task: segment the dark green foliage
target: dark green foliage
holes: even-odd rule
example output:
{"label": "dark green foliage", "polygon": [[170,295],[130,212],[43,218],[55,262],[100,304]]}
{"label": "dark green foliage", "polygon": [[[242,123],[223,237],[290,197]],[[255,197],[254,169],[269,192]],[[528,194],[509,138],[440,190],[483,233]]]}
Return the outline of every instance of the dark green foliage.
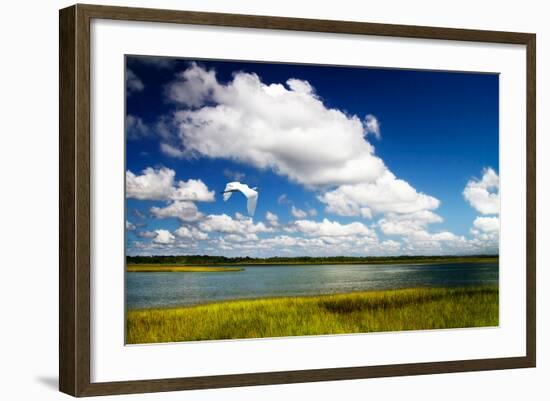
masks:
{"label": "dark green foliage", "polygon": [[324,257],[311,257],[307,256],[293,257],[274,257],[266,258],[238,257],[213,256],[209,255],[189,255],[175,256],[155,255],[153,256],[127,256],[126,260],[128,264],[163,264],[186,265],[242,265],[265,264],[273,265],[282,264],[356,264],[364,263],[369,264],[416,263],[458,262],[491,262],[498,261],[498,255],[479,255],[457,256],[442,255],[440,256],[425,256],[407,255],[384,257],[367,256],[363,257],[338,256]]}

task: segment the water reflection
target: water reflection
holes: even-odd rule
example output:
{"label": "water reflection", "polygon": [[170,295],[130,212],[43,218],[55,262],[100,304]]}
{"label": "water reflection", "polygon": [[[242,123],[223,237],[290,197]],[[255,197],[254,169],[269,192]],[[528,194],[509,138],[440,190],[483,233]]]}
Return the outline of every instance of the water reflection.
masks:
{"label": "water reflection", "polygon": [[126,273],[126,300],[128,309],[198,304],[231,299],[328,294],[370,290],[415,287],[446,287],[492,284],[498,284],[498,263],[472,264],[450,264],[416,265],[347,265],[299,266],[246,266],[244,271],[239,272],[203,273]]}

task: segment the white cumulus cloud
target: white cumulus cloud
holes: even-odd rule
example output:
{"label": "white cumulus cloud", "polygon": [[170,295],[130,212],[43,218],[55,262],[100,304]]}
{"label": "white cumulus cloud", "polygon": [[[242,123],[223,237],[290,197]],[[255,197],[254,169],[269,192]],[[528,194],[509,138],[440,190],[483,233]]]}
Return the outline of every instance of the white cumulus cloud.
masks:
{"label": "white cumulus cloud", "polygon": [[309,220],[299,220],[295,221],[291,229],[305,234],[311,236],[323,237],[326,236],[330,237],[333,236],[350,236],[355,235],[372,236],[376,234],[365,225],[359,222],[355,222],[347,224],[342,224],[338,222],[329,220],[325,218],[320,222]]}
{"label": "white cumulus cloud", "polygon": [[137,233],[138,237],[143,238],[148,238],[150,239],[156,237],[156,233],[153,231],[140,231]]}
{"label": "white cumulus cloud", "polygon": [[268,227],[262,222],[254,223],[252,219],[239,214],[238,214],[235,219],[225,213],[220,215],[208,215],[206,218],[199,222],[199,228],[203,231],[210,232],[231,233],[244,235],[243,234],[266,232],[272,231],[272,229]]}
{"label": "white cumulus cloud", "polygon": [[268,169],[306,186],[334,185],[370,181],[379,176],[386,168],[381,159],[374,155],[374,149],[364,137],[366,128],[364,122],[356,116],[351,116],[337,109],[327,108],[308,82],[295,79],[288,80],[285,84],[264,84],[257,75],[241,72],[235,74],[232,81],[225,84],[218,82],[214,70],[208,71],[194,64],[185,71],[167,88],[170,99],[186,107],[175,113],[174,120],[179,129],[181,149],[189,158],[196,155],[234,160],[263,169]]}
{"label": "white cumulus cloud", "polygon": [[291,213],[293,217],[300,219],[306,218],[308,214],[307,213],[307,212],[298,208],[297,208],[293,205],[291,208]]}
{"label": "white cumulus cloud", "polygon": [[282,205],[283,204],[290,204],[291,202],[288,198],[287,194],[282,193],[277,199],[277,203]]}
{"label": "white cumulus cloud", "polygon": [[420,231],[424,231],[428,224],[440,223],[444,220],[439,215],[427,210],[423,210],[412,213],[405,214],[389,213],[383,218],[378,221],[378,225],[383,233],[387,235],[396,235],[401,236],[412,235],[416,232]]}
{"label": "white cumulus cloud", "polygon": [[181,226],[181,227],[177,229],[174,233],[177,237],[190,240],[205,240],[209,238],[208,234],[201,231],[195,227],[193,227]]}
{"label": "white cumulus cloud", "polygon": [[194,63],[170,84],[167,92],[170,99],[184,107],[173,114],[173,124],[177,127],[179,139],[178,151],[188,158],[199,156],[232,160],[262,169],[268,169],[308,188],[320,190],[319,200],[325,204],[327,212],[348,216],[372,217],[373,213],[384,213],[388,212],[409,213],[421,210],[433,210],[439,206],[439,200],[417,191],[406,182],[395,177],[380,158],[374,152],[374,148],[367,139],[368,135],[380,136],[380,122],[370,113],[364,119],[325,105],[309,82],[293,78],[284,83],[264,84],[256,73],[236,72],[228,83],[219,83],[214,70],[207,70]]}
{"label": "white cumulus cloud", "polygon": [[148,137],[152,133],[148,125],[144,123],[142,119],[130,114],[126,116],[125,126],[126,136],[128,140],[137,140]]}
{"label": "white cumulus cloud", "polygon": [[435,233],[430,233],[425,230],[418,230],[404,237],[403,240],[406,244],[405,248],[409,253],[416,254],[426,254],[443,253],[447,254],[452,253],[454,254],[467,252],[471,247],[466,238],[462,236],[458,236],[448,231],[443,231]]}
{"label": "white cumulus cloud", "polygon": [[365,132],[368,136],[368,134],[372,134],[376,139],[380,140],[381,138],[380,124],[378,120],[374,115],[370,114],[368,114],[365,118]]}
{"label": "white cumulus cloud", "polygon": [[279,226],[279,219],[277,215],[276,214],[269,211],[267,211],[265,217],[270,226],[275,227]]}
{"label": "white cumulus cloud", "polygon": [[160,143],[160,148],[161,152],[168,156],[177,158],[181,158],[185,155],[184,154],[180,149],[168,143],[161,142],[163,143]]}
{"label": "white cumulus cloud", "polygon": [[165,207],[157,207],[155,206],[150,209],[152,215],[157,218],[176,218],[182,221],[187,222],[192,222],[200,220],[203,216],[194,203],[189,201],[176,201]]}
{"label": "white cumulus cloud", "polygon": [[187,181],[181,181],[175,182],[175,171],[168,168],[164,168],[156,169],[149,167],[142,171],[142,175],[136,175],[129,170],[126,173],[126,197],[142,200],[169,200],[192,201],[201,201],[205,202],[214,201],[214,191],[209,191],[208,187],[200,180],[190,179]]}
{"label": "white cumulus cloud", "polygon": [[167,230],[161,229],[155,231],[156,236],[153,238],[152,242],[156,244],[170,244],[174,243],[175,239],[174,235]]}
{"label": "white cumulus cloud", "polygon": [[468,182],[463,192],[464,197],[475,210],[482,214],[499,214],[499,176],[491,167],[484,170],[482,179],[473,179]]}
{"label": "white cumulus cloud", "polygon": [[199,179],[190,179],[186,181],[179,181],[170,199],[177,200],[183,200],[205,202],[209,202],[214,201],[214,191],[209,191],[206,185]]}
{"label": "white cumulus cloud", "polygon": [[173,170],[164,168],[156,170],[150,167],[149,167],[142,171],[142,175],[136,175],[128,170],[126,173],[126,196],[129,198],[133,198],[143,200],[164,200],[169,199],[173,190],[173,185],[175,173]]}
{"label": "white cumulus cloud", "polygon": [[[473,226],[470,231],[473,237],[469,242],[471,247],[481,252],[499,253],[499,247],[500,227],[499,208],[500,195],[499,192],[499,175],[491,168],[485,168],[481,179],[473,179],[468,182],[463,192],[464,197],[475,210],[485,216],[479,216],[473,221]],[[498,216],[486,216],[487,215],[496,215]]]}
{"label": "white cumulus cloud", "polygon": [[432,210],[438,208],[440,203],[438,199],[417,191],[405,181],[397,178],[387,169],[381,176],[372,182],[350,185],[342,185],[334,190],[326,192],[317,198],[327,205],[326,210],[339,215],[371,217],[372,213],[413,213],[425,210]]}
{"label": "white cumulus cloud", "polygon": [[404,250],[407,253],[413,254],[456,253],[467,253],[472,251],[472,245],[464,236],[460,236],[448,231],[444,231],[430,232],[427,227],[431,224],[436,224],[444,221],[440,216],[429,210],[421,210],[416,212],[403,214],[395,213],[387,213],[383,218],[378,221],[377,225],[384,234],[390,236],[399,236],[405,244]]}
{"label": "white cumulus cloud", "polygon": [[401,243],[397,241],[393,240],[386,240],[382,242],[381,241],[380,248],[383,250],[388,253],[394,253],[400,250],[401,248]]}
{"label": "white cumulus cloud", "polygon": [[126,91],[127,95],[129,95],[135,92],[137,92],[142,91],[145,87],[145,86],[139,77],[131,70],[130,69],[126,69]]}
{"label": "white cumulus cloud", "polygon": [[499,232],[500,226],[499,217],[477,217],[473,223],[474,228],[483,232]]}

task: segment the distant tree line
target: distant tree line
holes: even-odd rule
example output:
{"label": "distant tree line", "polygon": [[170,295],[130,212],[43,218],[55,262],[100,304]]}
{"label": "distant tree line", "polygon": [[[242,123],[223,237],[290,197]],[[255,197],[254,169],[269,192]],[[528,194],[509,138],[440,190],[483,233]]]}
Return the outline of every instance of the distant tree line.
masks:
{"label": "distant tree line", "polygon": [[429,256],[421,255],[379,256],[358,257],[344,256],[316,257],[305,256],[293,257],[278,257],[256,258],[247,256],[245,257],[233,257],[202,255],[185,255],[179,256],[157,255],[151,256],[126,256],[127,264],[172,264],[203,265],[262,264],[331,264],[374,263],[409,262],[422,262],[443,260],[447,261],[495,259],[499,255],[464,255],[460,256],[440,255]]}

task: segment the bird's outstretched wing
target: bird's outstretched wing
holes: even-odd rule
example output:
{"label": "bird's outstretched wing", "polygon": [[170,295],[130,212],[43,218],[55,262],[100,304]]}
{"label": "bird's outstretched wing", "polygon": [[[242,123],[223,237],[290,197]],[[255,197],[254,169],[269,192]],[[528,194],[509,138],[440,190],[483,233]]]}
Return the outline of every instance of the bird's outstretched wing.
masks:
{"label": "bird's outstretched wing", "polygon": [[259,192],[253,191],[254,193],[247,196],[247,210],[249,215],[252,216],[254,215],[257,203],[258,197],[258,193]]}
{"label": "bird's outstretched wing", "polygon": [[235,189],[235,183],[231,182],[229,183],[227,183],[223,194],[223,200],[226,201],[231,197],[232,193]]}
{"label": "bird's outstretched wing", "polygon": [[247,199],[247,210],[249,215],[252,216],[255,212],[256,207],[258,198],[258,193],[255,189],[251,189],[248,185],[237,182],[231,182],[227,183],[224,191],[223,196],[224,201],[227,201],[231,196],[233,192],[241,192]]}

